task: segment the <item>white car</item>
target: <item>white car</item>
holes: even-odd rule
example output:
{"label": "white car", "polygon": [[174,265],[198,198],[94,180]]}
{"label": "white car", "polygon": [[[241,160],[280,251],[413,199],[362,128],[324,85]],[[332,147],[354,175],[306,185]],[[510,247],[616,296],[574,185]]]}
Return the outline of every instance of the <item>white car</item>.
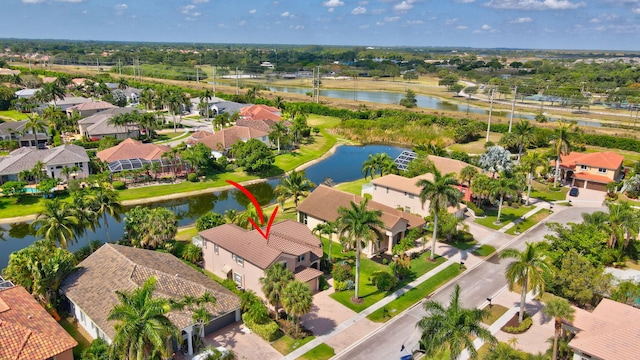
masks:
{"label": "white car", "polygon": [[[213,355],[213,350],[212,352],[209,348],[202,353],[196,355],[191,359],[194,360],[205,360],[209,355]],[[223,355],[227,353],[228,351],[225,347],[221,346],[217,347],[216,346],[216,350],[223,354]]]}

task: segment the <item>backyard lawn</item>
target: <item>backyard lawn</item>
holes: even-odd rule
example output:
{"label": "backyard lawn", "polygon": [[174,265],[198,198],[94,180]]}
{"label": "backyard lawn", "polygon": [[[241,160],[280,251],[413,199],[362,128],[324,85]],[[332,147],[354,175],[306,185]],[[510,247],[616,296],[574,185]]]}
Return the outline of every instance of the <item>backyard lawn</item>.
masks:
{"label": "backyard lawn", "polygon": [[[0,218],[10,218],[37,214],[41,210],[45,200],[42,196],[22,195],[19,199],[15,197],[0,197]],[[57,195],[62,201],[71,202],[71,197],[63,193],[64,194]]]}
{"label": "backyard lawn", "polygon": [[13,119],[17,121],[24,120],[28,119],[28,118],[27,114],[14,110],[6,110],[4,111],[0,111],[0,118],[6,118]]}
{"label": "backyard lawn", "polygon": [[368,183],[372,180],[369,178],[362,178],[364,179],[359,179],[354,181],[337,184],[335,187],[336,189],[350,193],[360,196],[361,194],[362,186]]}
{"label": "backyard lawn", "polygon": [[502,209],[501,216],[501,222],[498,224],[496,224],[498,209],[494,208],[485,209],[486,216],[483,218],[476,218],[475,222],[481,225],[497,230],[501,228],[511,222],[521,217],[532,209],[533,209],[533,206],[522,206],[515,208],[504,205]]}

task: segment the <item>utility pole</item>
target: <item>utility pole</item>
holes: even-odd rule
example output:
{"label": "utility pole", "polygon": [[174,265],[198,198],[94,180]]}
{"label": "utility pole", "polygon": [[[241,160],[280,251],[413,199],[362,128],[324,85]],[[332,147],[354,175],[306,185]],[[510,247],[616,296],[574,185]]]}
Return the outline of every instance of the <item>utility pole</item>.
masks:
{"label": "utility pole", "polygon": [[120,61],[120,59],[118,59],[118,64],[119,74],[121,78],[122,76],[122,71]]}
{"label": "utility pole", "polygon": [[200,68],[196,67],[196,82],[199,83],[199,69]]}
{"label": "utility pole", "polygon": [[238,67],[236,67],[235,74],[235,79],[236,91],[236,95],[239,95],[238,80]]}
{"label": "utility pole", "polygon": [[213,89],[214,97],[216,92],[215,73],[215,68],[216,70],[215,66],[212,65],[212,71],[213,85]]}
{"label": "utility pole", "polygon": [[492,113],[494,96],[495,88],[492,88],[491,92],[490,101],[490,109],[488,122],[487,127],[486,138],[486,142],[489,142],[490,131],[490,127],[492,118]]}
{"label": "utility pole", "polygon": [[517,94],[517,86],[515,86],[514,93],[514,97],[513,99],[511,112],[510,117],[508,132],[511,133],[512,129],[513,118],[514,114],[515,106]]}

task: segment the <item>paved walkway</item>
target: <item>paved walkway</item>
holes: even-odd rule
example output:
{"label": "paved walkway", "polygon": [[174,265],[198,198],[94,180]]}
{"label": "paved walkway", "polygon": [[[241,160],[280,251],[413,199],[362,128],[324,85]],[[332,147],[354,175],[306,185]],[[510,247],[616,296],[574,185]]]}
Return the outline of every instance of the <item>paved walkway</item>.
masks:
{"label": "paved walkway", "polygon": [[[485,243],[499,249],[509,244],[500,240],[505,238],[504,232],[516,224],[510,223],[488,236],[483,239],[478,239],[478,244],[464,251],[443,243],[437,243],[436,252],[448,258],[445,262],[408,284],[357,314],[341,323],[326,334],[318,336],[313,340],[284,357],[283,359],[296,359],[322,343],[343,344],[343,341],[337,342],[331,339],[339,335],[342,341],[346,336],[350,338],[355,334],[350,334],[352,328],[361,330],[362,325],[361,321],[370,322],[366,317],[375,311],[385,306],[405,293],[414,288],[446,268],[450,265],[463,261],[468,269],[480,264],[482,260],[471,253]],[[529,217],[544,208],[548,208],[549,203],[538,203],[533,209],[523,216]],[[364,333],[366,334],[374,330],[378,327],[374,327]],[[343,350],[334,348],[336,354]],[[358,335],[358,339],[363,336]]]}

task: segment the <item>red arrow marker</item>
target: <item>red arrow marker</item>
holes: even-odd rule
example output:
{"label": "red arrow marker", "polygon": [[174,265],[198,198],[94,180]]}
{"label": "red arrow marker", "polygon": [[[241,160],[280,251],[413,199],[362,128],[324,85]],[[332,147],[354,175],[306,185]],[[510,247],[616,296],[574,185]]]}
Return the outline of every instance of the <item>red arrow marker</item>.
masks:
{"label": "red arrow marker", "polygon": [[[257,211],[259,218],[261,226],[264,226],[264,217],[263,213],[262,208],[256,199],[250,191],[241,185],[235,182],[230,180],[225,180],[231,185],[232,185],[245,194],[253,204]],[[253,219],[249,218],[248,220],[257,231],[267,240],[268,240],[269,235],[272,224],[276,216],[278,209],[277,205],[270,218],[267,225],[266,232],[263,232],[261,228]]]}

